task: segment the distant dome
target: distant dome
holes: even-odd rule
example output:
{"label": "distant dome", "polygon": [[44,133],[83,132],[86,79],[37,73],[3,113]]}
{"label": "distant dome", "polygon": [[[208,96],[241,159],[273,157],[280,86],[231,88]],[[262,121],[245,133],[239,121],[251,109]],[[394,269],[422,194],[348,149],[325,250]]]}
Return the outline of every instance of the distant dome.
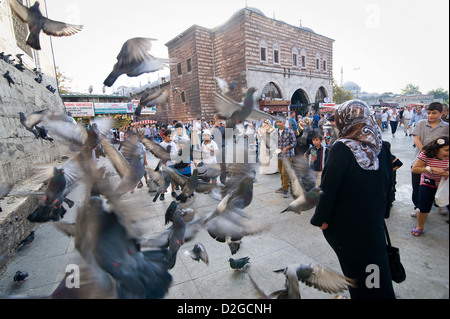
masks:
{"label": "distant dome", "polygon": [[346,81],[343,85],[344,88],[348,88],[357,87],[359,86],[354,82],[348,81],[347,83]]}
{"label": "distant dome", "polygon": [[307,27],[300,26],[302,27],[299,28],[309,32],[314,33],[315,33],[311,28]]}
{"label": "distant dome", "polygon": [[247,10],[254,12],[260,15],[265,17],[265,14],[260,10],[254,7],[246,7]]}

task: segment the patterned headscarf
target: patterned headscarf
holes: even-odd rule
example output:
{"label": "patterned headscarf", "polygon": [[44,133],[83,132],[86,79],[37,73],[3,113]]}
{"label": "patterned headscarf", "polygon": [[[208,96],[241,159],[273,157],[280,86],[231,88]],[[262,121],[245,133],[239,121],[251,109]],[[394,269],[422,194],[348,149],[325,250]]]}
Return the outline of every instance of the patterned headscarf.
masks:
{"label": "patterned headscarf", "polygon": [[382,142],[381,131],[369,109],[367,103],[361,100],[350,100],[339,106],[335,114],[335,123],[340,132],[338,140],[342,142],[348,146],[353,153],[357,162],[362,169],[369,170],[378,170],[379,166],[378,156],[382,147]]}

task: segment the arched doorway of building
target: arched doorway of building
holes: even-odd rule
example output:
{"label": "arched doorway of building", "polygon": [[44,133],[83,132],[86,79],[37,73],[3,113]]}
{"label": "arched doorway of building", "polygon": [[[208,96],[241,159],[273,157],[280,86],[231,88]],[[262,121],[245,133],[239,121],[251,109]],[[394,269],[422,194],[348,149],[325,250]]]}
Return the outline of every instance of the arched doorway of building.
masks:
{"label": "arched doorway of building", "polygon": [[291,103],[290,107],[291,111],[294,111],[298,115],[304,116],[309,110],[308,108],[309,102],[310,104],[309,99],[305,91],[301,89],[297,89],[294,93],[291,98]]}
{"label": "arched doorway of building", "polygon": [[270,83],[266,84],[261,93],[261,98],[264,99],[271,99],[269,100],[277,99],[281,99],[282,97],[281,91],[277,85],[273,82],[268,82]]}
{"label": "arched doorway of building", "polygon": [[290,104],[290,100],[284,100],[283,97],[282,91],[274,82],[270,82],[265,85],[261,92],[260,101],[260,109],[264,111],[269,113],[274,114],[285,112],[287,112]]}
{"label": "arched doorway of building", "polygon": [[324,98],[328,96],[326,91],[324,87],[322,85],[318,90],[315,97],[315,103],[324,103]]}

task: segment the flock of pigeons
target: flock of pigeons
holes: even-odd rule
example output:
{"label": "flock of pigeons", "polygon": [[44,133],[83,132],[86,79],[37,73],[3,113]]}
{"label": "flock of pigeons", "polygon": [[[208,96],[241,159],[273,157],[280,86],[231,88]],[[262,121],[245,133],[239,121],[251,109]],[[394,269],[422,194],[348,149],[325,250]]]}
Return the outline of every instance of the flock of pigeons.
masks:
{"label": "flock of pigeons", "polygon": [[[49,298],[164,298],[172,282],[170,271],[175,265],[180,246],[194,239],[204,228],[212,238],[228,245],[232,256],[238,251],[244,237],[253,235],[267,230],[269,225],[249,215],[245,210],[252,202],[255,177],[255,164],[246,162],[206,165],[194,169],[190,177],[184,176],[163,164],[169,160],[176,161],[182,160],[183,152],[174,155],[146,137],[141,140],[147,150],[160,161],[155,168],[146,167],[141,159],[142,149],[137,140],[129,139],[120,153],[107,137],[114,120],[107,118],[95,119],[88,130],[84,125],[76,124],[71,116],[55,114],[45,109],[27,115],[19,113],[21,124],[36,137],[52,142],[67,143],[75,155],[70,158],[60,167],[51,164],[42,166],[37,176],[46,182],[46,191],[39,193],[23,193],[18,195],[40,196],[41,200],[36,208],[27,218],[31,222],[40,223],[51,222],[64,233],[75,238],[75,247],[82,258],[81,289],[69,289],[66,284],[67,275]],[[157,188],[153,201],[172,183],[181,186],[182,192],[166,209],[165,224],[172,224],[155,236],[145,237],[138,220],[147,213],[125,204],[121,197],[135,188],[146,172]],[[300,298],[299,281],[323,291],[335,294],[355,285],[351,279],[317,265],[297,265],[288,266],[274,272],[283,272],[286,279],[284,288],[269,295],[264,294],[249,274],[251,281],[262,298]],[[154,58],[149,54],[152,38],[133,38],[124,43],[113,69],[103,83],[110,87],[121,74],[133,76],[154,71],[173,61]],[[299,212],[313,208],[317,204],[321,190],[315,187],[315,176],[302,156],[294,158],[293,165],[286,161],[291,184],[292,203],[283,211]],[[237,128],[246,119],[272,118],[272,116],[254,108],[254,88],[249,88],[242,103],[238,103],[231,99],[230,95],[235,83],[228,84],[223,80],[216,78],[222,93],[215,92],[216,109],[221,118],[226,119],[228,128]],[[40,12],[38,1],[29,9],[16,0],[8,0],[13,12],[23,21],[29,24],[30,34],[26,43],[35,49],[40,49],[39,34],[41,30],[49,35],[60,36],[73,34],[83,28],[44,18]],[[191,206],[196,197],[194,193],[211,193],[218,201],[216,209],[198,218]],[[75,221],[71,223],[61,221],[67,211],[64,204],[71,208],[76,204],[67,196],[78,186],[83,192],[83,201],[77,208]],[[168,95],[167,91],[159,91],[152,89],[141,96],[140,107],[146,107]],[[98,167],[93,157],[105,156],[120,177],[120,182],[116,186],[110,179],[110,174],[105,166]],[[196,243],[192,250],[185,252],[194,260],[209,263],[207,251],[202,243]],[[229,260],[230,267],[236,270],[246,270],[250,257]],[[226,174],[226,182],[213,184],[208,182],[211,178]],[[19,271],[13,280],[19,282],[29,275]],[[12,187],[0,187],[0,196],[7,196]],[[262,142],[269,144],[273,141],[266,137]],[[188,153],[190,145],[185,145]]]}

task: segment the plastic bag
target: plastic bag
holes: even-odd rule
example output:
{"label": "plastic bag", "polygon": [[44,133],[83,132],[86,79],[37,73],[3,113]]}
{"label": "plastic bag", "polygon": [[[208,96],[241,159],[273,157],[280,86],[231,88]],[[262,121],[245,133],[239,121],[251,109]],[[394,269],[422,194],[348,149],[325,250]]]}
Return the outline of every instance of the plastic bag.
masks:
{"label": "plastic bag", "polygon": [[440,182],[437,190],[435,196],[435,201],[437,206],[442,207],[449,205],[449,178],[442,178]]}

